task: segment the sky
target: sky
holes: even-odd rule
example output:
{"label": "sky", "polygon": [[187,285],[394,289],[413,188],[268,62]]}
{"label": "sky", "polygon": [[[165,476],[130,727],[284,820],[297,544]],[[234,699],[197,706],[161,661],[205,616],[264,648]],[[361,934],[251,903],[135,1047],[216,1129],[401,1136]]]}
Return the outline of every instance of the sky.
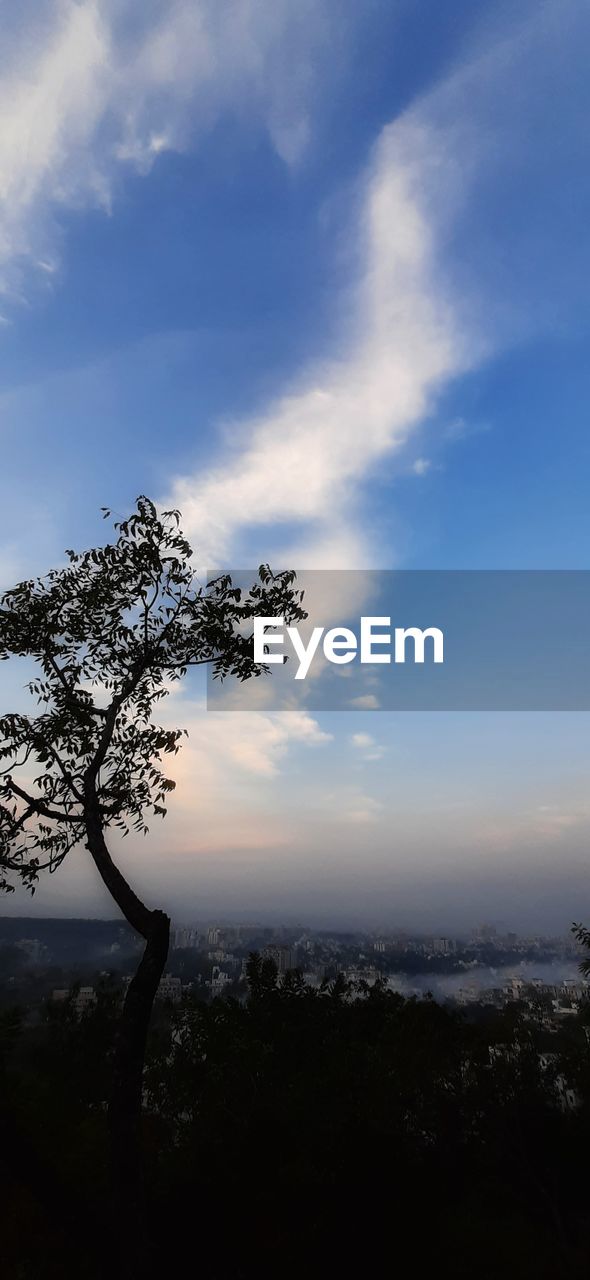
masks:
{"label": "sky", "polygon": [[[589,555],[588,304],[590,177],[588,132],[590,11],[583,0],[420,0],[20,0],[0,0],[0,414],[3,445],[0,487],[0,582],[4,586],[63,562],[64,547],[97,544],[105,535],[99,507],[127,513],[139,492],[180,509],[201,570],[269,562],[298,568],[587,568]],[[590,910],[589,721],[585,713],[206,712],[203,685],[191,679],[169,699],[163,717],[189,728],[168,818],[140,844],[112,848],[146,899],[181,920],[213,917],[457,929],[485,920],[525,930],[564,930]],[[21,889],[0,905],[13,914],[113,914],[81,849],[30,898]],[[22,672],[3,667],[0,694],[6,710],[22,701]]]}

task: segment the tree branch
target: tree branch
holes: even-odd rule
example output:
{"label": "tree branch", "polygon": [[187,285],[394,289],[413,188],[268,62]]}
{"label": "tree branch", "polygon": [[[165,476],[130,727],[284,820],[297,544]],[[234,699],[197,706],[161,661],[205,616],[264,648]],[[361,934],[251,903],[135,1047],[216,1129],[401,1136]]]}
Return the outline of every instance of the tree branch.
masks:
{"label": "tree branch", "polygon": [[79,803],[83,804],[83,794],[79,792],[55,748],[48,742],[44,742],[45,746],[52,756],[61,772],[71,791]]}
{"label": "tree branch", "polygon": [[205,658],[192,660],[188,660],[180,662],[171,662],[164,660],[158,663],[156,662],[150,664],[158,669],[184,669],[188,667],[204,665],[216,661],[214,657],[210,656]]}
{"label": "tree branch", "polygon": [[81,815],[75,815],[57,811],[52,809],[44,803],[41,799],[31,796],[11,778],[9,783],[10,789],[30,806],[31,810],[39,815],[55,821],[81,824],[83,820]]}
{"label": "tree branch", "polygon": [[94,703],[89,706],[85,706],[76,698],[74,688],[68,683],[63,670],[56,661],[54,656],[48,649],[44,649],[44,655],[55,675],[61,684],[65,692],[67,705],[73,708],[86,719],[91,716],[96,715],[102,718],[106,715],[104,709],[96,707]]}
{"label": "tree branch", "polygon": [[[33,744],[31,742],[27,744],[23,760],[19,761],[15,761],[10,764],[4,769],[0,771],[0,777],[4,777],[10,775],[15,768],[22,768],[26,763],[33,749]],[[18,746],[17,748],[14,750],[18,750]]]}

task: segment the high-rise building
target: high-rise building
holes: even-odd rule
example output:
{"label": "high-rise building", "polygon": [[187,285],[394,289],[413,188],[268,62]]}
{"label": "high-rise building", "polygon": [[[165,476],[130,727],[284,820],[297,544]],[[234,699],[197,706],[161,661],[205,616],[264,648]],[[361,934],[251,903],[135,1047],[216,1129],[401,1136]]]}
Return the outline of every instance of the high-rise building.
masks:
{"label": "high-rise building", "polygon": [[199,935],[196,928],[179,926],[172,929],[172,946],[177,949],[197,949],[199,945]]}
{"label": "high-rise building", "polygon": [[454,940],[444,937],[433,938],[433,952],[436,954],[452,954],[456,949],[456,944]]}
{"label": "high-rise building", "polygon": [[262,954],[264,958],[273,960],[279,973],[283,974],[295,967],[295,954],[291,947],[287,945],[270,944],[264,948]]}
{"label": "high-rise building", "polygon": [[157,992],[157,999],[169,1000],[176,1002],[180,1000],[182,995],[182,985],[180,977],[175,977],[168,973],[164,975],[160,981]]}
{"label": "high-rise building", "polygon": [[231,981],[231,976],[223,971],[217,966],[213,966],[210,984],[212,998],[223,994],[225,988]]}
{"label": "high-rise building", "polygon": [[490,942],[496,939],[497,933],[496,927],[489,924],[481,924],[474,932],[475,940],[482,942]]}

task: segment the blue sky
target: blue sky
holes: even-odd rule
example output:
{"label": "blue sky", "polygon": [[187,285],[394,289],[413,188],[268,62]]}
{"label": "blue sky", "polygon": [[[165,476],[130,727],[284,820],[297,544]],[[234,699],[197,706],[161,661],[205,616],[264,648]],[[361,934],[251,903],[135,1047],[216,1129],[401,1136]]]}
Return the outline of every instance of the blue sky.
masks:
{"label": "blue sky", "polygon": [[[585,568],[588,562],[588,303],[590,173],[587,143],[589,10],[582,0],[503,3],[365,0],[180,0],[176,3],[46,0],[14,6],[3,0],[0,111],[0,405],[3,439],[0,575],[4,583],[59,562],[64,547],[101,538],[100,505],[126,510],[140,491],[178,506],[204,566],[272,560],[306,567]],[[170,702],[170,716],[191,727],[174,814],[131,861],[149,893],[185,915],[231,911],[319,917],[461,922],[484,916],[565,927],[586,901],[588,720],[580,716],[247,716],[207,717],[197,684]],[[37,894],[36,910],[104,909],[81,858]],[[21,696],[2,673],[2,698]],[[29,902],[16,894],[10,910],[28,911]]]}

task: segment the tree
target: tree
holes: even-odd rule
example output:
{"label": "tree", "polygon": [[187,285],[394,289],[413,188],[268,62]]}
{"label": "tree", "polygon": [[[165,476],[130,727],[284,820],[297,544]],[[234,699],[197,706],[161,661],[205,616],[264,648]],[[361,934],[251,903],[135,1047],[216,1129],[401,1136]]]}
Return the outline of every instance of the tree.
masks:
{"label": "tree", "polygon": [[211,664],[214,677],[248,679],[269,669],[254,662],[249,622],[256,613],[297,621],[306,617],[293,572],[272,573],[268,566],[260,566],[257,580],[246,594],[226,574],[201,587],[196,578],[191,549],[181,530],[178,511],[158,513],[153,503],[142,495],[129,519],[115,522],[116,541],[80,554],[68,550],[68,564],[42,577],[21,582],[0,599],[0,657],[34,659],[38,671],[27,687],[40,709],[34,714],[10,713],[0,719],[0,888],[11,892],[15,875],[33,892],[41,871],[56,872],[74,847],[85,845],[101,878],[123,915],[147,943],[125,999],[116,1042],[109,1113],[114,1167],[125,1188],[126,1205],[140,1196],[140,1128],[142,1077],[146,1040],[153,1002],[168,954],[170,921],[164,911],[147,908],[122,875],[106,842],[107,832],[147,832],[148,815],[165,816],[166,801],[175,784],[162,770],[163,757],[177,753],[184,730],[159,728],[151,719],[155,706],[190,667]]}
{"label": "tree", "polygon": [[586,949],[586,955],[580,960],[579,967],[581,973],[586,977],[590,976],[590,929],[579,923],[574,923],[570,929],[579,944]]}

